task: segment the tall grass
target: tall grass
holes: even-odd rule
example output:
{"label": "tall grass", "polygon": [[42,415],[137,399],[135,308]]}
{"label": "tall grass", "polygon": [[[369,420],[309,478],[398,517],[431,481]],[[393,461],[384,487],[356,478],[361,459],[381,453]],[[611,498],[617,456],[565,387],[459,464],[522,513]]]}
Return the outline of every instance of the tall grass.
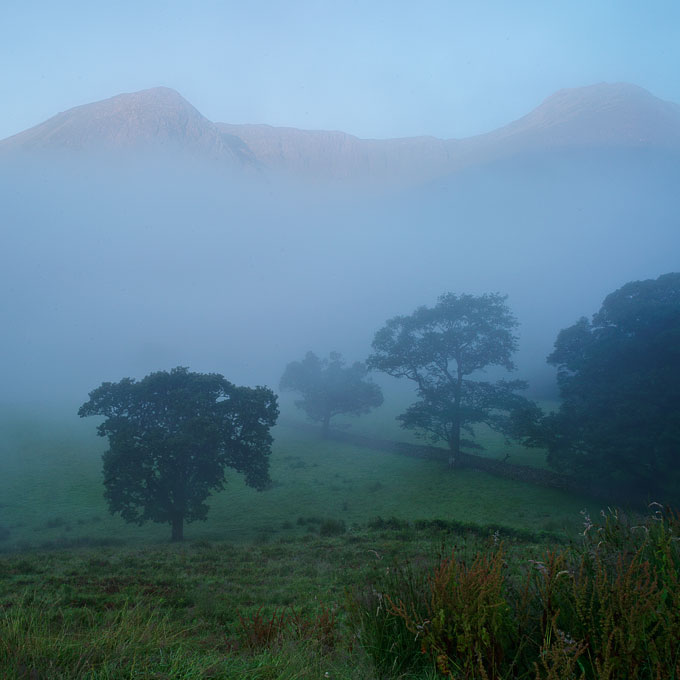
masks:
{"label": "tall grass", "polygon": [[528,678],[551,680],[583,679],[588,680],[654,680],[680,678],[680,515],[658,508],[641,522],[616,511],[604,512],[596,523],[587,516],[581,542],[545,552],[536,559],[510,563],[501,542],[468,558],[452,553],[427,572],[416,577],[408,570],[395,570],[377,583],[353,593],[354,617],[362,641],[378,669],[388,668],[399,643],[399,656],[413,668],[423,664],[417,653],[426,654],[443,676],[459,679]]}

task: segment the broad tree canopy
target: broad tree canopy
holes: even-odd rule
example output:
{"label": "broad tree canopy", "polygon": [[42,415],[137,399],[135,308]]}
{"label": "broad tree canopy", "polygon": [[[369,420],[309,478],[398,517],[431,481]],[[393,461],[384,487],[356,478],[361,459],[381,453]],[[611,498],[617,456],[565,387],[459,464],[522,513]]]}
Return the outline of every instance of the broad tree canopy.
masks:
{"label": "broad tree canopy", "polygon": [[329,358],[320,359],[312,352],[308,352],[303,360],[288,363],[280,382],[280,389],[300,392],[303,398],[295,402],[312,421],[322,423],[323,433],[327,436],[331,418],[336,415],[346,414],[359,416],[382,404],[383,398],[380,387],[367,379],[368,370],[364,363],[356,362],[347,366],[338,352],[331,352]]}
{"label": "broad tree canopy", "polygon": [[119,513],[126,521],[141,524],[149,520],[171,524],[173,541],[183,538],[183,521],[205,520],[209,509],[205,502],[210,493],[224,488],[226,467],[243,473],[247,484],[257,489],[265,489],[269,483],[268,468],[272,439],[270,431],[278,416],[277,398],[272,391],[264,387],[237,387],[218,374],[190,373],[186,368],[178,367],[169,372],[161,371],[150,374],[140,381],[128,378],[116,383],[106,382],[90,393],[90,400],[82,405],[78,413],[82,417],[95,415],[105,417],[97,429],[99,435],[108,437],[110,447],[103,457],[105,494],[111,513]]}
{"label": "broad tree canopy", "polygon": [[473,425],[482,423],[510,435],[512,431],[511,413],[532,407],[530,403],[515,392],[526,387],[523,381],[486,382],[469,377],[490,366],[499,366],[509,370],[513,369],[512,355],[516,349],[517,341],[513,332],[518,324],[505,303],[506,297],[496,294],[474,295],[446,293],[440,297],[434,307],[420,307],[409,316],[399,316],[390,320],[376,334],[373,343],[374,353],[369,357],[368,365],[395,377],[404,377],[416,383],[419,401],[398,417],[403,427],[417,430],[433,441],[446,441],[450,448],[454,462],[463,446],[476,447],[473,441],[460,438],[462,432],[474,437]]}
{"label": "broad tree canopy", "polygon": [[680,309],[680,273],[670,273],[653,280],[631,282],[606,297],[600,310],[589,320],[583,317],[574,325],[560,332],[548,361],[558,367],[558,380],[562,401],[559,411],[546,419],[550,462],[558,468],[588,477],[638,489],[646,493],[676,493],[680,488]]}

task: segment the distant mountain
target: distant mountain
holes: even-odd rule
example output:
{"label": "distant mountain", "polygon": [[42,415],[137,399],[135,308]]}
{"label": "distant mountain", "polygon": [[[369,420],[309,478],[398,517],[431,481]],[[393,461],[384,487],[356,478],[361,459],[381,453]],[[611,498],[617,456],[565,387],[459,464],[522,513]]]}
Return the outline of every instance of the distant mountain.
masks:
{"label": "distant mountain", "polygon": [[0,150],[102,152],[183,152],[191,156],[233,163],[253,163],[254,159],[241,140],[222,132],[174,90],[162,86],[129,94],[121,94],[105,100],[76,107],[61,113],[36,126],[0,142]]}
{"label": "distant mountain", "polygon": [[258,161],[265,167],[281,173],[320,179],[363,180],[370,178],[375,180],[394,181],[431,179],[449,171],[455,165],[457,144],[456,140],[444,140],[431,137],[417,137],[380,140],[374,139],[362,139],[339,131],[320,131],[252,124],[240,125],[217,123],[218,128],[243,140]]}
{"label": "distant mountain", "polygon": [[255,167],[288,176],[321,180],[336,180],[393,185],[420,183],[455,173],[465,168],[529,153],[582,149],[658,149],[680,151],[680,105],[658,99],[642,88],[633,85],[604,83],[586,87],[562,90],[551,96],[529,114],[495,131],[461,140],[425,137],[379,140],[358,138],[342,132],[304,130],[263,125],[212,123],[176,92],[167,88],[156,88],[84,105],[59,114],[39,125],[0,142],[0,151],[140,151],[152,153],[160,151],[180,151],[195,158],[227,163],[237,167]]}
{"label": "distant mountain", "polygon": [[603,83],[586,87],[561,90],[549,97],[529,114],[495,131],[465,140],[473,148],[478,149],[494,147],[494,152],[499,155],[520,152],[583,147],[650,148],[680,148],[680,106],[657,98],[638,86],[623,83],[613,84]]}
{"label": "distant mountain", "polygon": [[309,131],[260,125],[231,125],[217,122],[219,129],[241,138],[264,166],[296,174],[340,179],[361,176],[427,180],[473,166],[525,153],[588,148],[652,148],[680,150],[680,106],[658,99],[642,88],[633,85],[603,83],[587,87],[560,90],[527,115],[495,131],[461,140],[424,137],[383,140],[360,139],[340,132]]}

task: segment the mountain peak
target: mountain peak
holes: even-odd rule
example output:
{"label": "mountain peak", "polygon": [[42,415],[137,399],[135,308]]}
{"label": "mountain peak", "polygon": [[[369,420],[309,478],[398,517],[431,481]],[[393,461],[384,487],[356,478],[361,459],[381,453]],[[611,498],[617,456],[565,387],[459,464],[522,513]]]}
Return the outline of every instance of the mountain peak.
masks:
{"label": "mountain peak", "polygon": [[108,99],[95,103],[102,105],[107,103],[111,105],[117,105],[121,107],[165,107],[182,109],[186,109],[198,112],[180,93],[171,88],[163,86],[159,86],[129,93],[122,93]]}
{"label": "mountain peak", "polygon": [[590,145],[661,146],[680,143],[680,106],[660,99],[641,87],[627,83],[603,83],[583,87],[562,89],[547,98],[535,109],[527,115],[489,135],[499,139],[531,134],[536,144],[553,147],[569,145],[582,146]]}
{"label": "mountain peak", "polygon": [[79,106],[58,114],[41,124],[1,142],[5,148],[32,151],[48,150],[53,151],[65,150],[84,152],[178,152],[214,159],[244,160],[230,139],[221,133],[213,123],[206,118],[175,90],[165,87],[156,87],[135,92],[120,94],[104,100]]}

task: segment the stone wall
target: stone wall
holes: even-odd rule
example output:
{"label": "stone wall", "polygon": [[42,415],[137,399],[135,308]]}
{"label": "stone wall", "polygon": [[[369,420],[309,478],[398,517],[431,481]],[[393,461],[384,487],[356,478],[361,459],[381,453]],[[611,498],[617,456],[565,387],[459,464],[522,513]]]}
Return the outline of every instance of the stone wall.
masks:
{"label": "stone wall", "polygon": [[[460,457],[459,464],[463,467],[481,470],[491,474],[514,480],[562,490],[575,494],[589,496],[612,503],[627,505],[639,505],[643,502],[633,502],[630,494],[623,494],[610,488],[596,487],[584,481],[548,470],[464,453]],[[431,446],[396,442],[333,429],[329,434],[331,439],[368,448],[423,459],[438,460],[448,463],[449,453],[447,449]]]}

